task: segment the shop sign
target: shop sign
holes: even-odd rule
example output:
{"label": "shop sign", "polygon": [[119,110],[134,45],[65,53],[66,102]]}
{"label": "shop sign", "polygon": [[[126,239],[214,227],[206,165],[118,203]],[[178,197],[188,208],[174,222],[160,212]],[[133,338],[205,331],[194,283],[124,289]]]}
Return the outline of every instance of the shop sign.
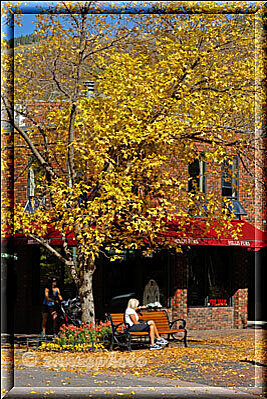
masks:
{"label": "shop sign", "polygon": [[228,240],[228,245],[231,246],[246,246],[244,247],[250,246],[250,242],[249,241],[235,240]]}
{"label": "shop sign", "polygon": [[[36,240],[32,239],[28,239],[27,243],[31,245],[40,245]],[[51,240],[50,239],[43,241],[48,244],[52,243],[51,242]]]}
{"label": "shop sign", "polygon": [[227,299],[209,299],[208,302],[208,306],[227,306]]}
{"label": "shop sign", "polygon": [[183,239],[175,239],[174,242],[179,245],[197,245],[199,244],[199,240],[197,239],[185,238],[181,238]]}

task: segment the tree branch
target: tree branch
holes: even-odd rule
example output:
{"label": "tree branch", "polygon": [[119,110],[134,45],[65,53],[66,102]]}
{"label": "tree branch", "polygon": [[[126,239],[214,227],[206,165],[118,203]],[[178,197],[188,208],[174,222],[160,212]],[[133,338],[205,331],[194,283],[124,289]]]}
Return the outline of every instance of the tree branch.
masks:
{"label": "tree branch", "polygon": [[56,85],[59,91],[63,94],[68,98],[71,98],[71,96],[62,88],[60,83],[59,82],[56,77],[56,66],[58,55],[55,59],[53,64],[54,68],[52,71],[52,78]]}
{"label": "tree branch", "polygon": [[35,240],[44,247],[51,253],[57,257],[58,259],[64,263],[68,262],[67,261],[67,259],[66,259],[47,242],[44,238],[40,237],[35,234],[31,233],[28,234],[28,235]]}

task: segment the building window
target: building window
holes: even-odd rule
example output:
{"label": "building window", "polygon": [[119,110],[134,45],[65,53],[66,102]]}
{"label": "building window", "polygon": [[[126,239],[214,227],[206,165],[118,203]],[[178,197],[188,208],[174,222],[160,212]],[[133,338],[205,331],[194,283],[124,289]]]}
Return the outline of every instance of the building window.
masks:
{"label": "building window", "polygon": [[233,159],[229,159],[224,161],[222,165],[221,189],[222,197],[227,199],[227,206],[230,211],[235,215],[235,218],[239,219],[243,216],[247,214],[245,210],[238,200],[239,182],[239,176],[238,157],[234,157]]}
{"label": "building window", "polygon": [[45,185],[46,181],[45,176],[45,171],[39,166],[37,162],[30,158],[28,163],[27,184],[27,201],[24,209],[32,214],[40,205],[45,206],[45,189],[46,189]]}
{"label": "building window", "polygon": [[222,165],[222,173],[221,184],[222,196],[224,197],[231,198],[237,200],[238,198],[238,159],[239,158],[235,157],[233,159],[229,159],[224,161]]}
{"label": "building window", "polygon": [[20,104],[16,104],[14,108],[14,115],[16,124],[20,127],[20,128],[25,130],[27,128],[26,123],[26,117],[25,119],[26,110],[24,106]]}
{"label": "building window", "polygon": [[27,182],[27,197],[28,199],[34,197],[35,195],[35,179],[34,170],[31,164],[30,163],[28,167]]}
{"label": "building window", "polygon": [[84,94],[88,97],[90,97],[93,93],[94,95],[95,87],[95,82],[93,81],[84,81]]}
{"label": "building window", "polygon": [[197,159],[193,161],[195,162],[190,163],[188,167],[189,179],[188,186],[188,190],[189,192],[193,192],[200,191],[204,193],[206,192],[206,179],[205,175],[206,169],[206,165],[204,161],[202,160]]}
{"label": "building window", "polygon": [[[206,162],[202,159],[196,159],[188,165],[188,172],[189,176],[188,181],[188,191],[193,201],[189,207],[188,212],[193,217],[200,217],[205,216],[207,212],[205,195],[206,193]],[[202,195],[195,196],[193,195],[198,193],[198,194],[202,193]],[[203,154],[200,155],[203,156]]]}
{"label": "building window", "polygon": [[195,248],[190,250],[188,261],[189,272],[188,275],[188,306],[196,306],[231,305],[231,268],[232,264],[231,249],[227,248],[207,247],[208,248],[201,247],[203,248]]}

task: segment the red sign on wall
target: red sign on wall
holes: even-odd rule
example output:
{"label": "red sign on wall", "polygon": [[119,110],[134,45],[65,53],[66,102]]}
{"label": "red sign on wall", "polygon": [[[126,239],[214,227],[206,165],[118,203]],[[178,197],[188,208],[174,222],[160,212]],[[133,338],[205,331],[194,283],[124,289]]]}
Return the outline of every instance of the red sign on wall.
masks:
{"label": "red sign on wall", "polygon": [[227,299],[209,299],[208,304],[210,306],[227,306]]}

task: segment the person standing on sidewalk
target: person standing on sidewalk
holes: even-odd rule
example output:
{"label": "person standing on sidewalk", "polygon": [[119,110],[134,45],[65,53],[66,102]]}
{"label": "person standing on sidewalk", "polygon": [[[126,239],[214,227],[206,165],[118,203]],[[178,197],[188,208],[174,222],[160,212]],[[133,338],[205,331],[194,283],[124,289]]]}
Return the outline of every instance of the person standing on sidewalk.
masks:
{"label": "person standing on sidewalk", "polygon": [[146,306],[138,307],[139,302],[136,298],[131,298],[128,302],[127,308],[125,312],[125,316],[124,317],[126,325],[129,325],[129,330],[127,331],[134,332],[141,332],[145,331],[149,332],[150,338],[150,350],[155,350],[162,349],[162,347],[168,344],[168,341],[161,337],[158,332],[157,328],[153,320],[145,321],[139,321],[139,317],[136,310],[146,308]]}
{"label": "person standing on sidewalk", "polygon": [[49,313],[51,315],[53,319],[53,330],[54,336],[56,336],[57,322],[57,315],[58,317],[57,309],[58,305],[63,299],[60,293],[58,286],[57,280],[54,276],[51,281],[45,288],[45,293],[44,291],[45,297],[43,302],[42,323],[42,329],[41,336],[44,337],[46,336],[46,326]]}

